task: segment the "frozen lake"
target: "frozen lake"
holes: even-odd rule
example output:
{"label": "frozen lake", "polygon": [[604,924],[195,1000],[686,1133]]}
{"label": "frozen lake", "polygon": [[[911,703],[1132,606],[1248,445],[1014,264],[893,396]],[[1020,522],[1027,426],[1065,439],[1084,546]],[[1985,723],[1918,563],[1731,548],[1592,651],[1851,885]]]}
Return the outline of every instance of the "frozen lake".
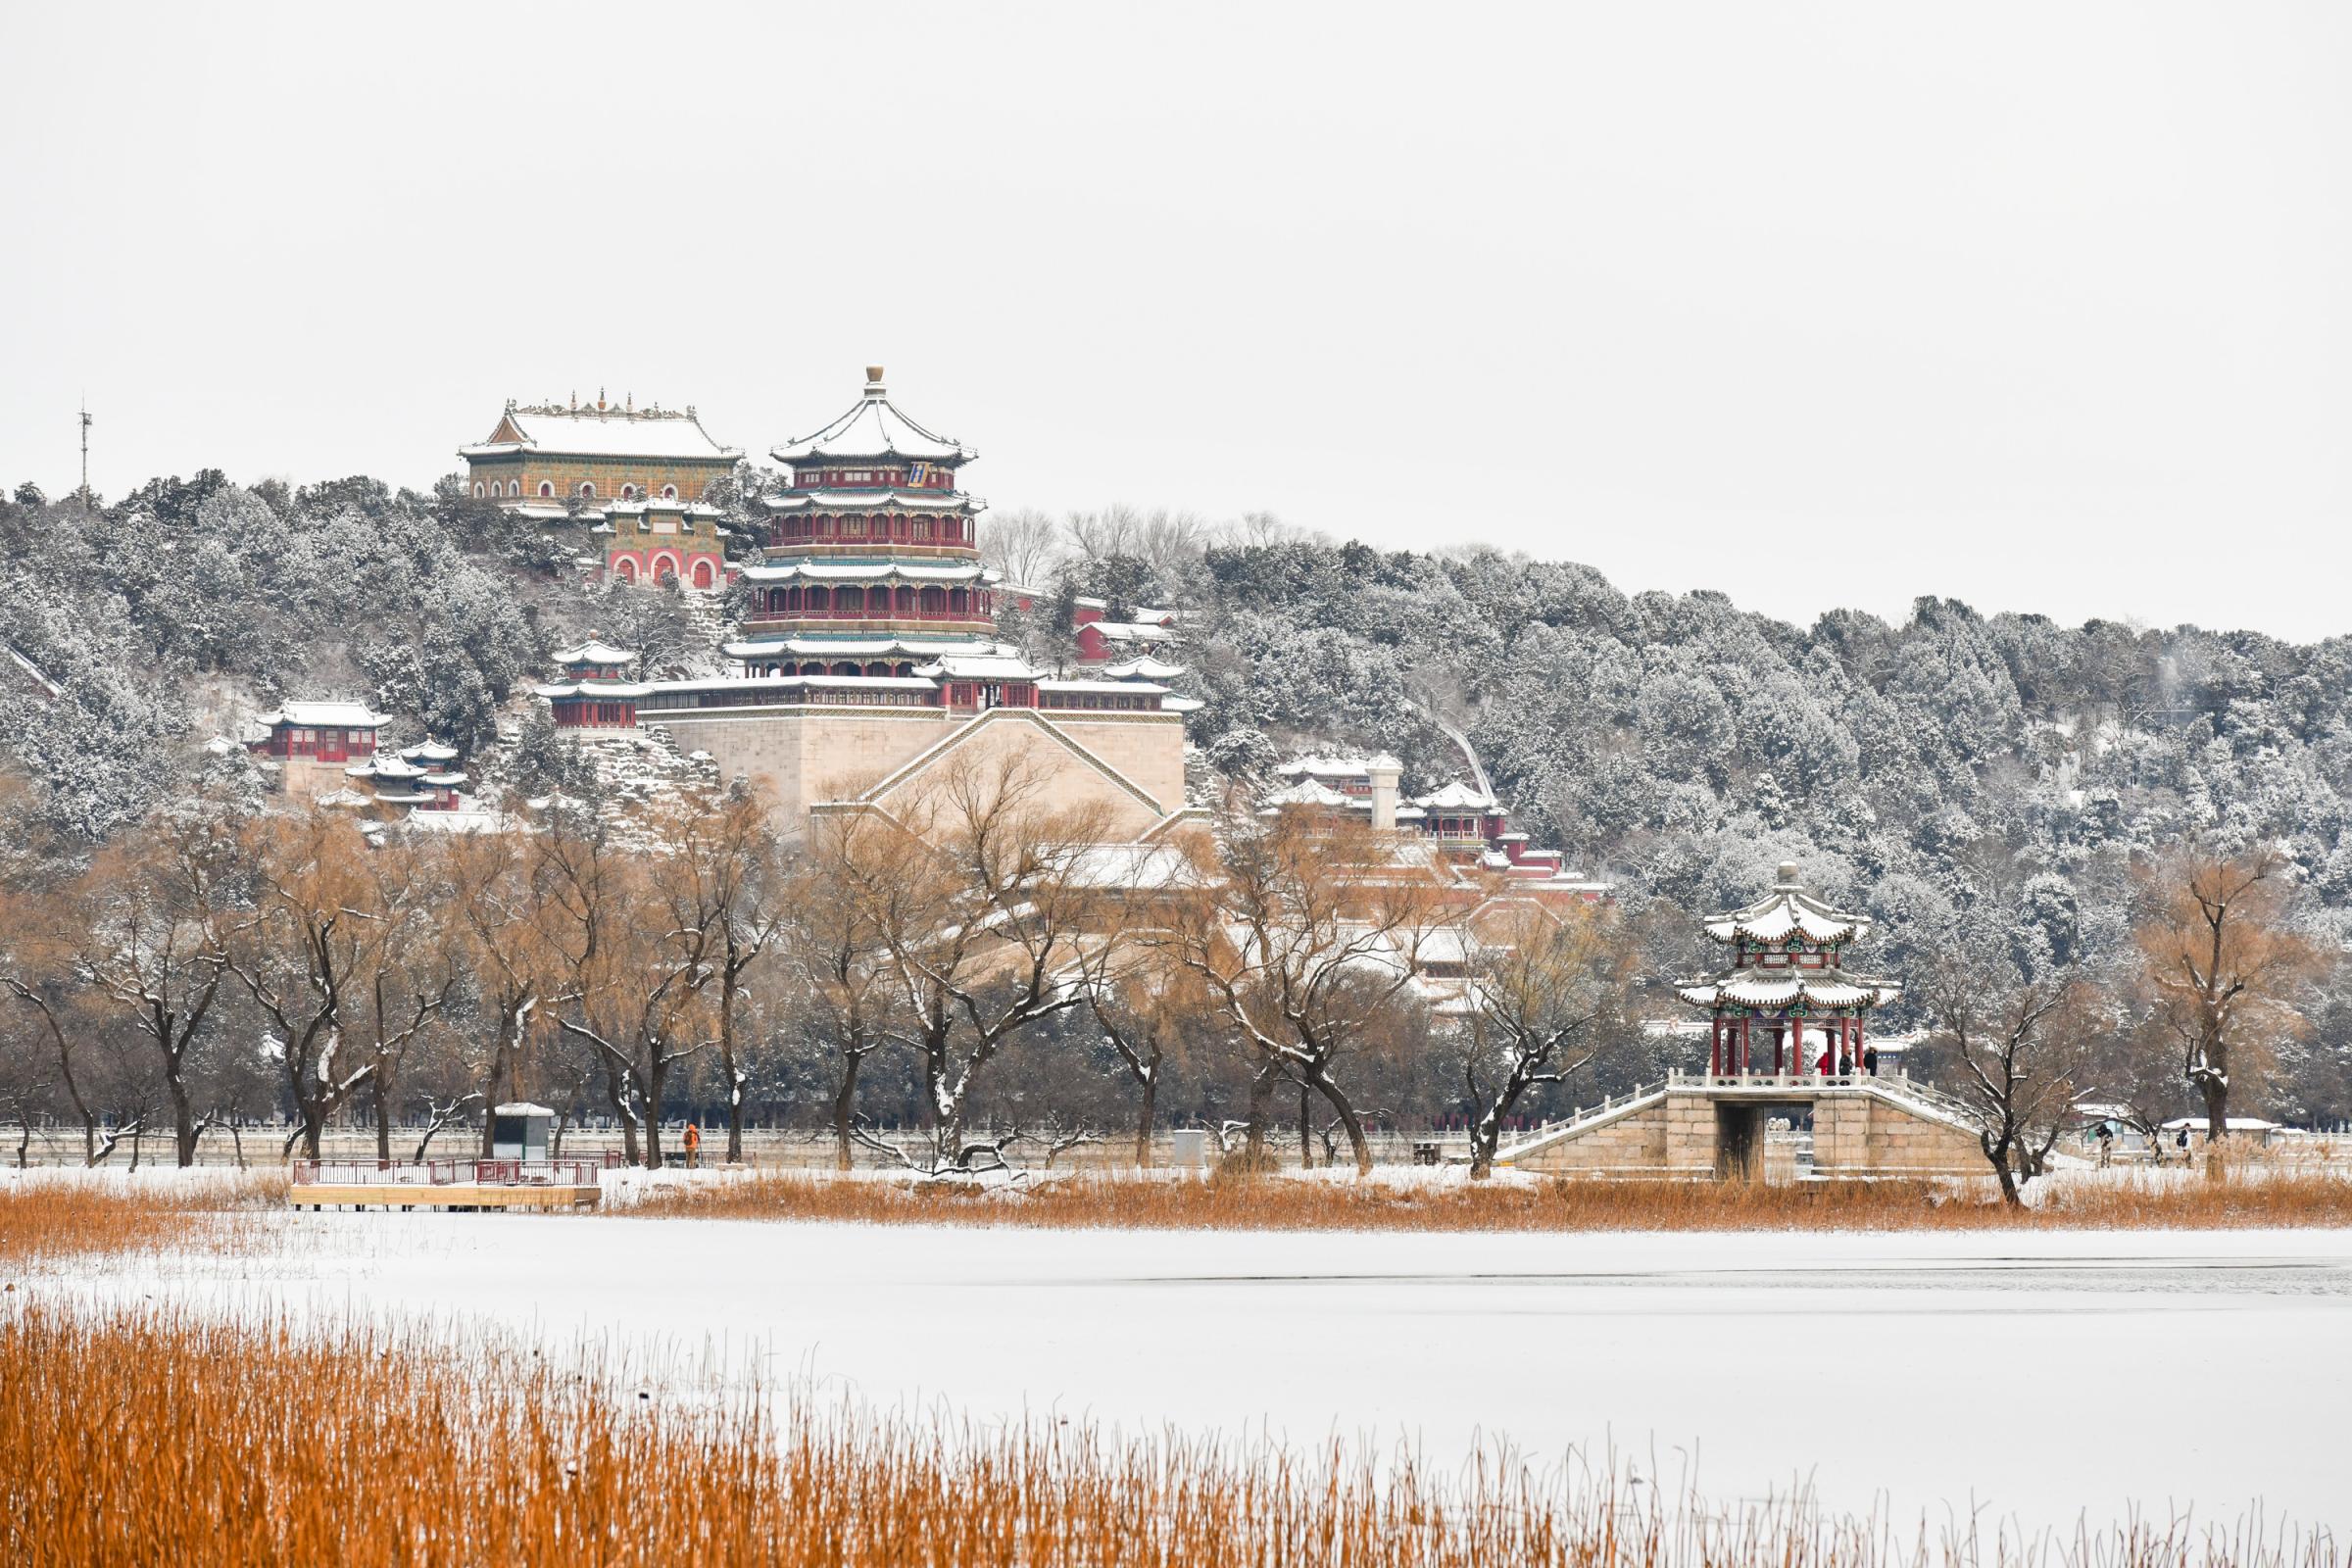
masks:
{"label": "frozen lake", "polygon": [[96,1288],[500,1324],[566,1345],[580,1338],[704,1349],[886,1406],[942,1407],[982,1417],[1055,1412],[1116,1425],[1416,1444],[1439,1459],[1500,1436],[1535,1459],[1613,1447],[1672,1487],[1692,1463],[1701,1492],[1725,1500],[1808,1483],[1827,1505],[1940,1521],[1973,1505],[2030,1528],[2140,1511],[2230,1519],[2252,1504],[2352,1535],[2352,1498],[2339,1433],[2352,1405],[2352,1232],[1509,1236],[1085,1232],[783,1224],[717,1220],[418,1214],[286,1215],[292,1263],[178,1268]]}

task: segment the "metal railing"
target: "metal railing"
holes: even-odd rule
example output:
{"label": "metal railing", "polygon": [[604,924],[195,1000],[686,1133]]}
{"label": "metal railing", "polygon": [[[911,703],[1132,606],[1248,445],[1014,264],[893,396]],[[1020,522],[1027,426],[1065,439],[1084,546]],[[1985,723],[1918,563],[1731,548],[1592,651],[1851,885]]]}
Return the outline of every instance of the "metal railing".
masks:
{"label": "metal railing", "polygon": [[366,1159],[297,1160],[292,1163],[292,1182],[298,1186],[367,1185],[597,1186],[604,1171],[619,1167],[619,1154],[611,1152],[595,1156],[533,1160],[466,1157],[413,1161]]}
{"label": "metal railing", "polygon": [[1609,1097],[1596,1105],[1577,1107],[1567,1118],[1544,1122],[1521,1134],[1512,1147],[1519,1147],[1586,1126],[1658,1095],[1676,1085],[1766,1091],[1815,1091],[1826,1088],[1860,1088],[1877,1090],[1894,1101],[1909,1100],[1917,1106],[1975,1125],[1983,1120],[1978,1110],[1960,1097],[1901,1074],[1878,1075],[1858,1072],[1839,1074],[1725,1074],[1686,1073],[1677,1069],[1661,1080],[1638,1086],[1622,1095]]}

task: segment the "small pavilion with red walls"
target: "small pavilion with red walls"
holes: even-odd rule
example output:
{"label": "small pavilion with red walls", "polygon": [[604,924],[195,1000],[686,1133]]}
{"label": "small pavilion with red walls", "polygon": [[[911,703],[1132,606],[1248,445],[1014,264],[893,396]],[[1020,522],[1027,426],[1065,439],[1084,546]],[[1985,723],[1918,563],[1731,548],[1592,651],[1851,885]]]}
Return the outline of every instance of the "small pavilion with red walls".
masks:
{"label": "small pavilion with red walls", "polygon": [[1709,939],[1732,950],[1733,965],[1717,978],[1677,988],[1683,1002],[1712,1012],[1709,1074],[1714,1077],[1852,1075],[1863,1060],[1866,1013],[1900,995],[1897,986],[1845,969],[1844,950],[1869,933],[1863,918],[1838,910],[1807,893],[1794,861],[1780,865],[1776,885],[1767,898],[1742,908],[1711,916],[1703,924]]}

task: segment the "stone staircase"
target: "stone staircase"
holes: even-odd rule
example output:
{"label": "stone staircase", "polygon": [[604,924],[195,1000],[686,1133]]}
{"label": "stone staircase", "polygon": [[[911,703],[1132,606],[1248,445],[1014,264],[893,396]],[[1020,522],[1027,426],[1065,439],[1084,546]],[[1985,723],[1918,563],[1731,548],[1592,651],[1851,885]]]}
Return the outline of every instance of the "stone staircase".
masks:
{"label": "stone staircase", "polygon": [[[1687,1174],[1713,1167],[1717,1140],[1734,1138],[1741,1117],[1725,1120],[1725,1107],[1746,1106],[1747,1126],[1781,1106],[1811,1107],[1817,1138],[1838,1152],[1835,1162],[1841,1167],[1949,1168],[1963,1164],[1983,1122],[1962,1099],[1927,1084],[1898,1075],[1716,1076],[1676,1072],[1539,1128],[1496,1152],[1497,1164],[1534,1163],[1535,1168]],[[1890,1119],[1866,1109],[1873,1102],[1897,1114]]]}

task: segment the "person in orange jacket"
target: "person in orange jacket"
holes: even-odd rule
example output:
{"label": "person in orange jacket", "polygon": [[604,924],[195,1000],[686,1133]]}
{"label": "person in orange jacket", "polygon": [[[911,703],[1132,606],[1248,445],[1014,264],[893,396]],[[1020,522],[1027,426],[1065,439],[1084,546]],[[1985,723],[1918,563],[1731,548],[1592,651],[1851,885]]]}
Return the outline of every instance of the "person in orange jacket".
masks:
{"label": "person in orange jacket", "polygon": [[699,1151],[702,1139],[698,1124],[690,1122],[684,1131],[683,1142],[686,1165],[691,1169],[699,1165]]}

